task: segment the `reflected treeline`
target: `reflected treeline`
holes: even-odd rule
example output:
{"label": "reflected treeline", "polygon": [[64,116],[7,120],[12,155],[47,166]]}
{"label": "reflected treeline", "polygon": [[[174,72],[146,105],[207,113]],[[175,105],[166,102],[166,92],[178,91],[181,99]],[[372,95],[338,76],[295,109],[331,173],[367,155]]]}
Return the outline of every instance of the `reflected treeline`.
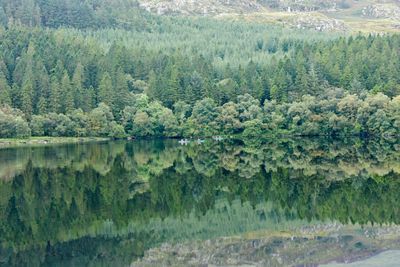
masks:
{"label": "reflected treeline", "polygon": [[157,175],[172,165],[178,173],[185,173],[194,167],[197,172],[206,176],[213,176],[218,169],[222,168],[230,172],[238,170],[238,176],[245,178],[252,178],[262,166],[267,172],[274,171],[281,167],[300,171],[307,176],[318,174],[329,180],[340,180],[344,178],[377,175],[383,176],[391,172],[400,173],[400,144],[383,140],[373,140],[351,139],[345,141],[341,140],[319,139],[275,139],[266,143],[249,144],[233,141],[222,144],[208,143],[200,145],[180,146],[174,141],[143,141],[132,143],[116,142],[97,144],[89,144],[15,148],[0,149],[0,180],[8,181],[21,174],[27,169],[28,165],[34,168],[46,168],[50,169],[65,168],[77,171],[83,171],[86,167],[92,169],[101,175],[105,175],[110,172],[116,158],[120,155],[126,170],[134,170],[140,173],[139,178],[147,181],[150,176]]}
{"label": "reflected treeline", "polygon": [[50,169],[67,168],[78,171],[82,171],[86,167],[92,168],[100,174],[106,174],[110,169],[117,155],[124,152],[125,146],[123,143],[115,143],[85,144],[57,145],[53,146],[26,147],[16,148],[5,148],[0,150],[0,180],[8,181],[21,174],[27,169],[29,164],[34,168],[46,168]]}
{"label": "reflected treeline", "polygon": [[[400,148],[398,144],[375,140],[351,140],[345,141],[300,139],[296,140],[275,140],[262,144],[248,144],[232,141],[221,143],[207,142],[201,145],[180,146],[177,141],[148,141],[23,148],[0,150],[0,242],[1,246],[0,263],[15,260],[16,251],[40,250],[41,262],[49,259],[49,255],[60,253],[61,249],[56,249],[61,244],[72,246],[89,238],[96,240],[102,236],[112,236],[114,241],[109,240],[103,244],[114,244],[120,230],[129,226],[133,229],[120,235],[133,237],[136,248],[133,254],[141,255],[146,248],[171,236],[163,235],[149,238],[155,220],[182,219],[189,215],[200,218],[214,209],[221,199],[229,203],[237,199],[254,207],[262,203],[268,203],[268,210],[257,210],[258,220],[264,220],[268,217],[278,217],[282,220],[337,220],[343,223],[353,223],[400,224],[400,176]],[[95,254],[107,249],[99,244]],[[105,227],[105,222],[112,222],[112,228]],[[193,227],[199,220],[193,219]],[[223,217],[224,208],[219,214]]]}

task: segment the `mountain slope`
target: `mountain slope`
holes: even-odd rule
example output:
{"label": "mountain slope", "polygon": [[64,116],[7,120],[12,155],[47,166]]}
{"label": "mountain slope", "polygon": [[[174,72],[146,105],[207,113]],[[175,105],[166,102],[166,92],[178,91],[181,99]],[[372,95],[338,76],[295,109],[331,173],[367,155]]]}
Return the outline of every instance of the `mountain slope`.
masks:
{"label": "mountain slope", "polygon": [[199,1],[193,0],[174,0],[170,1],[166,0],[165,1],[151,0],[141,0],[139,6],[151,12],[154,12],[160,15],[169,14],[199,15],[214,15],[224,13],[243,13],[258,12],[266,10],[261,4],[254,0],[203,0]]}
{"label": "mountain slope", "polygon": [[[396,0],[362,0],[358,1],[350,0],[336,0],[332,1],[324,0],[196,0],[139,0],[139,5],[149,11],[155,12],[159,14],[192,14],[203,15],[236,12],[240,12],[245,13],[263,11],[261,10],[292,12],[313,12],[317,11],[324,12],[329,12],[356,11],[361,14],[361,9],[366,11],[364,15],[368,16],[372,12],[373,17],[380,17],[381,9],[395,9],[400,7],[400,1]],[[384,11],[390,15],[393,12]]]}
{"label": "mountain slope", "polygon": [[247,20],[270,23],[281,24],[300,29],[313,29],[319,31],[351,31],[356,32],[360,31],[375,32],[400,31],[400,1],[396,0],[362,0],[358,1],[348,0],[338,0],[334,1],[320,0],[205,0],[139,0],[139,6],[144,9],[159,15],[188,15],[215,16],[219,18]]}
{"label": "mountain slope", "polygon": [[245,20],[289,26],[298,29],[312,29],[318,31],[363,32],[400,32],[400,0],[336,0],[332,1],[324,0],[0,0],[0,26],[6,27],[12,25],[42,26],[52,28],[64,27],[97,29],[101,28],[148,29],[157,22],[157,15],[205,16],[226,19]]}

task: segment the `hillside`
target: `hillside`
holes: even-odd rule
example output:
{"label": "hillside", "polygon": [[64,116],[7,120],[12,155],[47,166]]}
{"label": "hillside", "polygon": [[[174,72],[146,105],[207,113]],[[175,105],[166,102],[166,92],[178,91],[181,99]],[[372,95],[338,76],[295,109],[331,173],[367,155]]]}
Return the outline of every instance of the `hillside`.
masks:
{"label": "hillside", "polygon": [[319,31],[329,31],[356,32],[360,31],[375,32],[400,31],[400,1],[396,0],[362,0],[358,1],[344,0],[329,1],[325,0],[224,0],[203,0],[199,1],[187,0],[139,0],[139,6],[148,11],[160,15],[189,15],[216,16],[219,18],[241,20],[249,20],[284,25],[300,29],[311,29]]}
{"label": "hillside", "polygon": [[196,16],[215,17],[221,19],[258,22],[288,26],[297,29],[310,29],[318,31],[362,32],[400,32],[400,0],[337,0],[333,1],[323,0],[94,0],[0,0],[0,25],[6,26],[13,25],[41,26],[53,28],[64,27],[100,29],[98,28],[122,28],[126,29],[139,28],[148,28],[155,22],[151,15]]}
{"label": "hillside", "polygon": [[[145,11],[143,5],[132,0],[18,0],[0,0],[0,138],[39,136],[89,136],[122,138],[128,135],[141,137],[154,136],[208,136],[218,134],[236,134],[249,137],[260,134],[321,135],[343,136],[356,135],[398,136],[400,129],[400,118],[397,114],[400,90],[399,35],[377,35],[349,34],[358,29],[373,32],[394,31],[395,9],[365,9],[366,1],[352,2],[346,7],[343,3],[334,9],[323,2],[311,7],[288,8],[284,4],[274,6],[266,3],[239,1],[217,3],[213,14],[201,17],[198,9],[201,3],[203,11],[211,2],[194,2],[190,5],[177,4],[176,11],[159,15]],[[392,2],[378,5],[394,6],[398,3]]]}
{"label": "hillside", "polygon": [[200,1],[192,0],[178,0],[168,1],[146,0],[139,1],[140,7],[150,12],[153,12],[159,15],[173,14],[194,15],[215,15],[225,13],[247,13],[264,11],[265,9],[263,5],[254,0],[204,0]]}
{"label": "hillside", "polygon": [[325,0],[202,0],[198,1],[190,0],[138,0],[140,6],[150,11],[160,14],[188,14],[205,15],[238,12],[239,13],[246,13],[264,11],[278,11],[290,13],[297,12],[313,12],[317,11],[322,12],[339,13],[352,13],[355,15],[361,15],[366,17],[385,18],[397,17],[397,10],[400,5],[400,1],[396,0],[335,0],[331,1]]}

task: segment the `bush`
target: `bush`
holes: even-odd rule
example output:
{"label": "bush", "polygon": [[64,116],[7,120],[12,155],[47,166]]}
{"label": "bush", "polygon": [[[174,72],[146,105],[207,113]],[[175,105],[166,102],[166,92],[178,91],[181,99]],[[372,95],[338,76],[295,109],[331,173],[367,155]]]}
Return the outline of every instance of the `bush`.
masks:
{"label": "bush", "polygon": [[27,122],[24,117],[22,112],[16,109],[10,108],[9,106],[5,106],[0,109],[0,138],[26,138],[31,135],[31,131]]}
{"label": "bush", "polygon": [[109,134],[108,136],[112,138],[119,139],[126,137],[126,132],[125,134],[124,128],[123,126],[118,124],[114,121],[110,123],[110,127]]}
{"label": "bush", "polygon": [[37,115],[33,115],[30,123],[30,127],[32,131],[32,135],[35,136],[44,136],[45,132],[44,133],[44,128],[45,122],[46,120],[44,116]]}

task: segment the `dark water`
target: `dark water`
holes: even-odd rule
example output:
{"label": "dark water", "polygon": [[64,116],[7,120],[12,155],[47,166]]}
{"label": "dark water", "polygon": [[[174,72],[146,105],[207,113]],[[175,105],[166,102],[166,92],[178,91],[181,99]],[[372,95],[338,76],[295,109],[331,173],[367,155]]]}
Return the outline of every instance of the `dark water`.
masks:
{"label": "dark water", "polygon": [[[324,224],[330,225],[359,226],[361,231],[373,225],[400,225],[400,144],[379,140],[355,140],[339,141],[298,139],[300,140],[275,140],[262,144],[255,142],[248,144],[230,141],[218,142],[208,141],[202,145],[192,144],[181,146],[176,140],[161,141],[111,142],[107,143],[0,149],[0,266],[127,266],[141,259],[149,249],[157,247],[166,242],[171,244],[199,240],[214,239],[257,231],[279,231]],[[355,248],[363,248],[357,242]]]}

